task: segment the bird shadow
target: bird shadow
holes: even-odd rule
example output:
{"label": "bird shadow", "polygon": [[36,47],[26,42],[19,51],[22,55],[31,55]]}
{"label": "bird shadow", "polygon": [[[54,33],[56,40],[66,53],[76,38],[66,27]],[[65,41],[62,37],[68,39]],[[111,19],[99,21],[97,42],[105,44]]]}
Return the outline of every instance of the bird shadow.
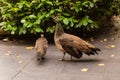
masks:
{"label": "bird shadow", "polygon": [[73,59],[72,61],[70,60],[66,60],[66,62],[74,62],[87,63],[93,63],[94,61],[94,63],[103,61],[99,59],[78,59],[80,60]]}
{"label": "bird shadow", "polygon": [[36,61],[37,65],[44,65],[46,61],[46,59],[42,60]]}

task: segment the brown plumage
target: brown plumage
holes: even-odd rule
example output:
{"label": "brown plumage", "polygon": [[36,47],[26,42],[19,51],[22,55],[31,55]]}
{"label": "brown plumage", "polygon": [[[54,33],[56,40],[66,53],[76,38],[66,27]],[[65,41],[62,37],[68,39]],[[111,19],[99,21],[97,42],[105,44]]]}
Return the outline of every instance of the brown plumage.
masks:
{"label": "brown plumage", "polygon": [[41,37],[37,39],[35,44],[36,54],[37,54],[36,57],[39,62],[40,59],[44,59],[44,54],[45,56],[48,46],[48,42],[46,38],[45,38],[43,34],[41,34]]}
{"label": "brown plumage", "polygon": [[100,49],[89,43],[82,39],[78,37],[64,32],[64,31],[59,21],[59,16],[55,18],[56,23],[56,27],[54,36],[54,40],[57,48],[63,52],[63,56],[62,60],[66,60],[64,59],[65,53],[69,53],[67,54],[71,55],[71,59],[72,61],[72,57],[78,58],[82,57],[83,53],[87,54],[88,55],[92,55],[99,54],[96,52],[101,50]]}

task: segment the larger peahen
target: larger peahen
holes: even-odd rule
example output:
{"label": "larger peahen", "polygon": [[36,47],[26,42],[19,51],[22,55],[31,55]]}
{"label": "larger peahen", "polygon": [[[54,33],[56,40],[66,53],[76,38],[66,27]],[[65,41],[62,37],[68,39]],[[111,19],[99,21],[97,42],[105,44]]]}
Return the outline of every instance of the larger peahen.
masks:
{"label": "larger peahen", "polygon": [[96,52],[101,50],[100,49],[89,43],[79,37],[66,33],[65,33],[61,24],[59,21],[59,15],[55,17],[56,27],[54,35],[54,39],[56,47],[63,52],[63,55],[62,60],[66,60],[63,58],[65,57],[65,53],[69,53],[67,54],[71,55],[71,59],[72,61],[72,57],[78,58],[82,57],[83,54],[92,55],[99,54]]}

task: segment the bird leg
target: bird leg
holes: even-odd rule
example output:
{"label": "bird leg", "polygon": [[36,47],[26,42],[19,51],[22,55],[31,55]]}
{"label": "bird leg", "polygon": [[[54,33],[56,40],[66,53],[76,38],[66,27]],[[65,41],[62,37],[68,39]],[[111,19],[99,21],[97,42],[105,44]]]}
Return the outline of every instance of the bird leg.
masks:
{"label": "bird leg", "polygon": [[65,61],[73,61],[72,55],[70,59],[65,59]]}
{"label": "bird leg", "polygon": [[65,51],[63,54],[62,61],[65,61],[64,56],[65,58]]}
{"label": "bird leg", "polygon": [[71,57],[71,61],[73,61],[72,56]]}
{"label": "bird leg", "polygon": [[40,58],[43,60],[46,58],[42,57]]}
{"label": "bird leg", "polygon": [[65,53],[64,51],[62,59],[58,59],[61,61],[65,61],[64,56],[65,58]]}
{"label": "bird leg", "polygon": [[71,55],[71,59],[67,59],[63,58],[65,57],[65,53],[64,51],[62,59],[59,60],[64,61],[73,61],[72,57]]}

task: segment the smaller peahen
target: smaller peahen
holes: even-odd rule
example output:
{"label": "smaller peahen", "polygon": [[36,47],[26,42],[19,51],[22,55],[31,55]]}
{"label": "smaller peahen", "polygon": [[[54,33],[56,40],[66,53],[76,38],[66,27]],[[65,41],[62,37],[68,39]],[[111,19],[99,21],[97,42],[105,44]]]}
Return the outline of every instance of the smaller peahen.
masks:
{"label": "smaller peahen", "polygon": [[61,16],[57,15],[54,19],[55,19],[56,25],[56,27],[54,35],[54,39],[56,47],[63,52],[63,55],[62,60],[66,60],[63,58],[65,57],[65,53],[68,53],[71,57],[71,61],[72,59],[72,57],[79,58],[81,58],[83,54],[87,54],[88,56],[91,55],[99,54],[96,52],[101,50],[100,49],[89,43],[79,37],[66,33],[65,33],[61,24],[59,21],[59,17]]}
{"label": "smaller peahen", "polygon": [[41,59],[43,60],[47,50],[48,46],[48,42],[46,38],[45,38],[43,34],[41,34],[41,37],[37,39],[35,45],[36,53],[36,57],[38,61]]}

